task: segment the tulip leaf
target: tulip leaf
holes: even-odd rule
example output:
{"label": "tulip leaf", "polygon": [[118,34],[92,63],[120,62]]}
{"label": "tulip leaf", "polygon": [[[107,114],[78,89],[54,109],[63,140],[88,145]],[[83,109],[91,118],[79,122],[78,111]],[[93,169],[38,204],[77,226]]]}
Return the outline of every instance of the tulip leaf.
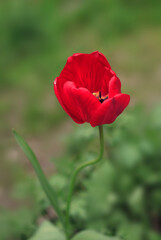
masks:
{"label": "tulip leaf", "polygon": [[14,130],[13,129],[13,133],[16,140],[21,148],[24,152],[26,156],[27,156],[33,167],[36,173],[42,187],[46,195],[54,209],[58,215],[65,229],[65,225],[64,218],[61,211],[59,207],[59,202],[58,204],[57,196],[54,190],[49,183],[45,175],[44,174],[42,169],[33,151],[32,150],[22,137]]}
{"label": "tulip leaf", "polygon": [[85,230],[87,231],[83,231],[79,233],[72,238],[72,240],[121,240],[120,238],[116,237],[106,236],[91,230]]}
{"label": "tulip leaf", "polygon": [[51,222],[46,221],[42,223],[34,235],[29,239],[27,240],[64,240],[66,239],[63,233],[55,226],[50,223]]}

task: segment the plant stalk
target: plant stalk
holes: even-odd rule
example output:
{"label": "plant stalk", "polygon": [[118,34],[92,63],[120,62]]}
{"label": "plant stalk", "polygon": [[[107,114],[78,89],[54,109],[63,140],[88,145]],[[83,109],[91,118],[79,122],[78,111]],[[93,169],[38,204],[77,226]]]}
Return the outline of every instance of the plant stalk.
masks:
{"label": "plant stalk", "polygon": [[[89,161],[82,164],[73,172],[70,183],[68,195],[67,199],[66,216],[66,225],[68,233],[68,235],[69,237],[70,235],[70,210],[72,198],[73,193],[77,177],[80,171],[86,167],[93,165],[97,163],[102,159],[104,152],[104,140],[103,129],[103,125],[99,126],[99,131],[100,145],[100,149],[99,156],[94,160]],[[70,238],[68,237],[67,240],[70,240]]]}

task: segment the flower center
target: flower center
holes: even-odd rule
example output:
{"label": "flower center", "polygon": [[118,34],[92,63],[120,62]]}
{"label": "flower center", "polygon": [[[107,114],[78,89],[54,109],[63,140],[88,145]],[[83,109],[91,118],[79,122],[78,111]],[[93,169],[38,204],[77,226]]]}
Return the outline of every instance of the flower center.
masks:
{"label": "flower center", "polygon": [[93,95],[97,98],[98,98],[101,103],[103,103],[107,98],[108,100],[108,94],[104,96],[101,95],[101,91],[97,91],[99,92],[94,92]]}

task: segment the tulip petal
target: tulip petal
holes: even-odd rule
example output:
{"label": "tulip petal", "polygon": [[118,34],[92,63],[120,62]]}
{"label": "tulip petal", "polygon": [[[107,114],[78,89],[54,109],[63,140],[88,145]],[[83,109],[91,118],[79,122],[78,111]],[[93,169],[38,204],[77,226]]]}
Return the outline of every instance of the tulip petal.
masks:
{"label": "tulip petal", "polygon": [[117,75],[110,69],[105,67],[105,72],[101,87],[101,92],[103,96],[104,94],[104,96],[108,94],[109,94],[109,84],[113,77]]}
{"label": "tulip petal", "polygon": [[60,91],[59,93],[56,83],[56,79],[54,82],[54,90],[57,98],[59,102],[64,110],[76,123],[80,124],[84,123],[84,121],[76,116],[72,111],[71,113],[70,107],[69,107],[65,98],[62,93],[60,96]]}
{"label": "tulip petal", "polygon": [[100,125],[113,123],[112,122],[118,117],[116,116],[120,115],[127,106],[128,105],[130,100],[130,96],[126,94],[118,94],[111,98],[110,98],[102,103],[100,107],[97,109],[96,110],[90,122],[91,126],[94,127]]}
{"label": "tulip petal", "polygon": [[109,83],[109,98],[113,97],[114,95],[122,93],[121,92],[121,83],[118,77],[116,76],[117,75],[113,76]]}
{"label": "tulip petal", "polygon": [[96,51],[90,54],[90,55],[94,56],[99,60],[97,61],[101,61],[99,62],[108,68],[111,69],[111,67],[109,63],[104,55],[98,51]]}
{"label": "tulip petal", "polygon": [[84,88],[76,88],[75,84],[74,83],[69,81],[64,84],[64,88],[63,91],[67,102],[71,112],[80,119],[84,122],[89,122],[93,115],[93,113],[101,104],[97,98],[86,89]]}
{"label": "tulip petal", "polygon": [[76,87],[80,87],[87,88],[91,93],[95,92],[100,91],[102,87],[101,87],[104,80],[107,75],[107,69],[111,68],[107,60],[104,55],[98,52],[94,52],[90,54],[75,54],[68,58],[67,62],[59,77],[61,84],[59,82],[59,88],[61,88],[66,81],[72,81],[75,83]]}

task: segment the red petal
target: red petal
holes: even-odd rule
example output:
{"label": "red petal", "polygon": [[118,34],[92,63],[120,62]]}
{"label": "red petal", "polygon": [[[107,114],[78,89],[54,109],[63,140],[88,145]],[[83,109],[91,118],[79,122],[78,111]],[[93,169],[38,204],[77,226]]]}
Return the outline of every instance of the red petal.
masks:
{"label": "red petal", "polygon": [[118,77],[116,75],[114,76],[113,76],[109,83],[109,98],[110,98],[117,94],[121,93],[121,83]]}
{"label": "red petal", "polygon": [[116,77],[116,75],[111,69],[107,68],[105,68],[105,72],[103,82],[102,80],[101,90],[101,94],[104,96],[108,94],[109,92],[109,84],[115,74]]}
{"label": "red petal", "polygon": [[54,81],[54,89],[56,96],[58,99],[58,100],[65,111],[66,111],[66,109],[63,103],[59,94],[59,92],[57,88],[57,79],[58,79],[57,77]]}
{"label": "red petal", "polygon": [[130,96],[126,94],[117,94],[119,95],[115,95],[114,97],[104,101],[101,105],[95,112],[90,122],[91,126],[93,127],[104,124],[109,124],[113,122],[117,117],[119,115],[120,115],[127,106],[128,105],[130,100]]}
{"label": "red petal", "polygon": [[70,57],[68,59],[69,61],[72,60],[72,57],[84,56],[85,55],[89,56],[90,55],[95,58],[103,65],[110,69],[111,69],[111,67],[109,63],[104,55],[98,51],[95,51],[89,54],[79,53],[74,54]]}
{"label": "red petal", "polygon": [[96,51],[90,54],[94,56],[98,59],[99,62],[100,60],[100,64],[101,63],[108,68],[112,69],[111,68],[111,67],[109,63],[104,55],[98,51]]}
{"label": "red petal", "polygon": [[72,82],[66,82],[64,85],[64,94],[71,112],[76,116],[82,120],[84,122],[89,122],[93,115],[93,113],[101,104],[97,98],[86,89],[84,88],[76,88],[75,84]]}
{"label": "red petal", "polygon": [[71,111],[69,106],[68,105],[67,101],[64,96],[58,89],[56,83],[57,78],[56,80],[55,78],[54,85],[54,89],[56,96],[57,97],[59,102],[64,110],[75,122],[80,124],[85,122],[80,118],[74,114],[75,113]]}
{"label": "red petal", "polygon": [[58,83],[58,88],[61,88],[63,84],[67,81],[72,81],[75,83],[76,87],[80,87],[87,88],[91,93],[96,92],[101,90],[101,87],[107,73],[107,67],[109,70],[110,66],[107,60],[104,56],[104,55],[98,52],[93,52],[95,53],[87,54],[74,54],[73,56],[69,57],[65,66],[60,75],[60,80],[61,84]]}

